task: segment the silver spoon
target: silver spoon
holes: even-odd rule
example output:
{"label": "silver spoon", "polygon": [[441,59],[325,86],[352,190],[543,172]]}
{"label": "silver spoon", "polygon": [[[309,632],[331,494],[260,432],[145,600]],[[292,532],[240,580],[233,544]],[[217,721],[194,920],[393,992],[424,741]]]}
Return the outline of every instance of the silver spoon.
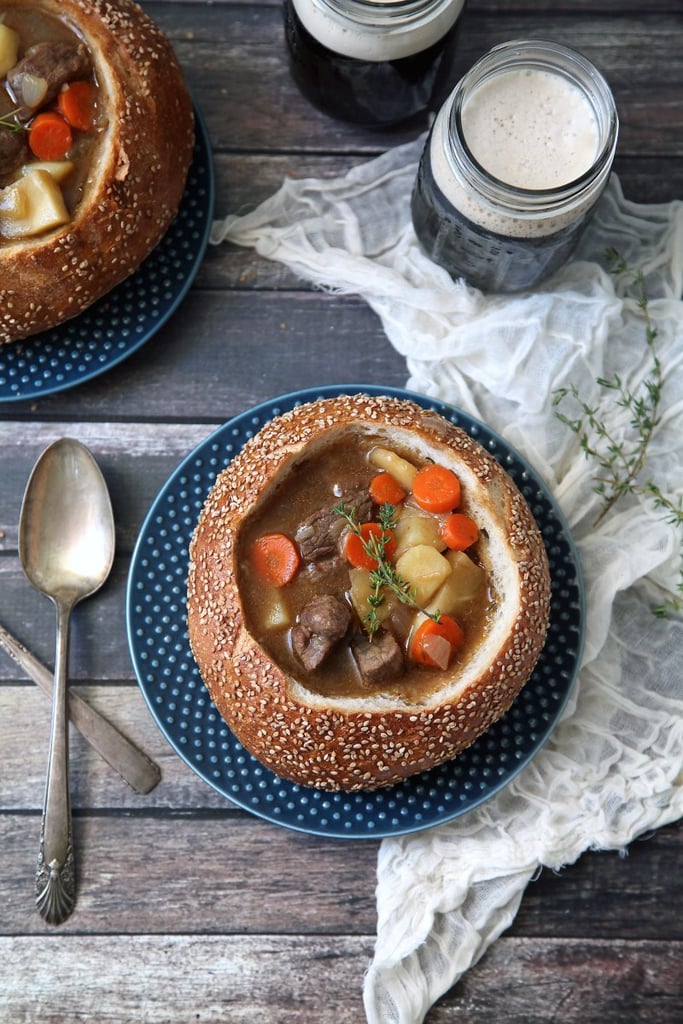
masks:
{"label": "silver spoon", "polygon": [[74,606],[99,588],[109,575],[114,557],[115,535],[112,509],[105,481],[92,455],[82,443],[72,439],[61,439],[50,445],[39,458],[28,481],[21,509],[19,536],[19,554],[25,573],[32,584],[54,602],[57,613],[57,628],[53,699],[47,776],[36,878],[36,904],[41,915],[51,924],[59,924],[72,913],[75,900],[75,879],[69,783],[67,678],[70,616]]}

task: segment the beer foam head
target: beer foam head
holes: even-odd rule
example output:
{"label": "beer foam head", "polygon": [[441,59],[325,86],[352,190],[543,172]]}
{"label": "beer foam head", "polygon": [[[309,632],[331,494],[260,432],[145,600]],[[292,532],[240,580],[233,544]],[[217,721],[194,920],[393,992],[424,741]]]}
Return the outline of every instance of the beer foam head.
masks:
{"label": "beer foam head", "polygon": [[429,164],[436,184],[451,205],[472,223],[502,237],[539,238],[558,232],[573,224],[592,207],[608,177],[618,135],[618,119],[609,87],[597,70],[579,54],[557,44],[540,41],[514,41],[494,48],[465,75],[437,115],[428,144]]}
{"label": "beer foam head", "polygon": [[292,0],[295,11],[306,29],[321,45],[338,54],[360,60],[374,62],[401,59],[423,51],[437,42],[454,26],[464,6],[464,0],[418,0],[407,9],[405,4],[399,4],[394,0]]}
{"label": "beer foam head", "polygon": [[461,114],[462,131],[465,143],[476,160],[490,175],[516,188],[542,190],[558,188],[579,178],[590,170],[599,152],[600,138],[599,126],[591,102],[584,92],[563,75],[537,68],[511,68],[482,81],[463,103]]}

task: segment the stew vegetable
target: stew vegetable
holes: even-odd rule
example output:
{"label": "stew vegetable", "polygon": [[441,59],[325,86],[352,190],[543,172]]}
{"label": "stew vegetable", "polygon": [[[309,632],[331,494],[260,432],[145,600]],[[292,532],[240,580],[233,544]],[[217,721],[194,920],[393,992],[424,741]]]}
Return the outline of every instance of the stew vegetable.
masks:
{"label": "stew vegetable", "polygon": [[387,448],[380,438],[367,437],[352,445],[338,443],[300,463],[278,488],[270,503],[260,508],[245,521],[239,535],[240,591],[249,629],[277,663],[316,692],[330,696],[355,696],[382,689],[417,701],[436,689],[457,660],[467,657],[484,636],[497,598],[480,555],[481,534],[455,472],[433,462],[420,465],[416,455]]}
{"label": "stew vegetable", "polygon": [[27,7],[0,6],[0,243],[38,236],[70,222],[78,205],[89,176],[98,140],[105,125],[98,103],[98,89],[90,54],[79,36],[61,21]]}

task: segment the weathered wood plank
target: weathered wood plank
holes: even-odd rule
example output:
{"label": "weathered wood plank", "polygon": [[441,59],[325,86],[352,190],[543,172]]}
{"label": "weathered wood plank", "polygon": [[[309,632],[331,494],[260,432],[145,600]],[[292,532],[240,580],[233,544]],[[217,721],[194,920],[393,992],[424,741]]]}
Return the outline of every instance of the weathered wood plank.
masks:
{"label": "weathered wood plank", "polygon": [[[374,929],[374,897],[377,843],[358,840],[321,840],[229,811],[189,817],[178,810],[176,814],[159,816],[132,815],[102,816],[74,814],[73,828],[78,877],[77,903],[74,913],[60,928],[60,934],[215,933],[344,933]],[[31,897],[40,821],[39,815],[1,815],[0,820],[0,857],[3,873],[3,900],[0,909],[0,934],[50,934],[52,929],[36,914]]]}
{"label": "weathered wood plank", "polygon": [[[376,841],[322,839],[299,834],[223,805],[190,813],[184,809],[181,787],[173,811],[164,809],[165,795],[149,794],[150,810],[139,810],[139,799],[129,799],[126,813],[75,809],[74,834],[80,882],[77,910],[59,933],[218,932],[322,933],[372,931],[375,927],[374,895],[377,845]],[[526,937],[585,938],[683,941],[680,916],[665,909],[680,906],[682,885],[678,868],[683,848],[683,832],[676,825],[658,831],[648,842],[633,842],[626,859],[613,852],[587,854],[559,874],[544,872],[539,881],[529,885],[509,934]],[[0,865],[3,871],[5,899],[0,907],[0,933],[47,933],[51,930],[33,913],[29,897],[39,825],[39,812],[15,814],[0,813]],[[91,808],[98,804],[97,774],[92,772],[92,791],[84,795]]]}
{"label": "weathered wood plank", "polygon": [[[156,811],[173,809],[179,811],[216,809],[222,812],[232,812],[234,805],[202,780],[173,750],[153,718],[138,687],[113,683],[107,686],[92,684],[82,686],[74,685],[73,689],[160,765],[162,776],[160,782],[151,793],[144,795],[134,792],[90,746],[73,726],[70,730],[70,766],[72,806],[79,814],[83,809],[132,810]],[[2,769],[0,773],[0,806],[5,810],[39,812],[42,807],[49,737],[50,701],[38,688],[30,684],[5,685],[0,685],[0,750],[2,754]],[[0,663],[4,671],[8,659],[3,655]]]}
{"label": "weathered wood plank", "polygon": [[[264,301],[263,293],[272,290],[287,292],[312,291],[312,286],[278,262],[262,258],[251,250],[226,243],[208,248],[189,299],[172,321],[185,321],[182,331],[183,343],[192,351],[192,375],[201,374],[202,364],[201,336],[189,331],[187,324],[197,323],[204,298],[196,295],[196,291],[227,289],[241,292],[258,292],[257,296],[244,296],[221,321],[220,333],[229,331],[243,304]],[[369,157],[344,155],[318,157],[296,156],[273,156],[266,160],[257,156],[217,154],[216,158],[217,190],[216,217],[251,210],[277,190],[285,178],[339,177]],[[634,202],[665,202],[683,195],[683,160],[644,158],[637,160],[617,158],[616,165],[626,196]],[[106,395],[114,373],[126,387],[130,384],[131,368],[147,358],[144,351],[85,387],[98,387],[98,395]],[[165,354],[166,336],[172,331],[170,325],[160,330],[158,341],[151,340],[158,373],[169,361]],[[45,400],[15,404],[20,413],[34,406],[37,413],[71,400],[65,392],[47,405]],[[287,305],[279,311],[273,307],[271,332],[282,320],[293,296],[286,294],[283,300]],[[325,359],[330,358],[334,364],[334,353],[328,353],[318,363],[320,372],[325,373]],[[310,361],[311,353],[304,349],[303,355]],[[138,399],[134,408],[145,409]],[[79,387],[76,399],[84,389]]]}
{"label": "weathered wood plank", "polygon": [[[0,425],[0,478],[3,482],[0,492],[0,552],[16,552],[18,543],[18,523],[22,494],[34,463],[43,449],[59,437],[73,436],[88,446],[100,465],[111,495],[115,518],[117,555],[131,552],[143,520],[159,489],[187,454],[207,437],[218,424],[140,424],[85,421],[67,421],[51,422],[10,420]],[[4,586],[35,595],[27,585],[17,562],[0,562],[0,576],[5,578]]]}
{"label": "weathered wood plank", "polygon": [[[428,123],[425,115],[410,126],[387,132],[373,132],[337,122],[318,112],[299,94],[289,74],[283,40],[280,6],[206,6],[198,17],[196,5],[180,4],[155,8],[159,22],[169,33],[194,92],[203,99],[201,104],[216,149],[267,152],[300,150],[375,152],[389,144],[410,139]],[[501,5],[498,10],[482,11],[472,4],[462,20],[456,78],[492,45],[513,38],[545,35],[579,49],[599,66],[612,86],[621,116],[620,153],[648,152],[672,155],[680,153],[683,111],[679,102],[679,84],[683,77],[683,54],[678,43],[683,22],[680,11],[613,15],[571,8],[559,16],[555,10],[521,10]],[[669,69],[665,77],[659,72],[662,67]]]}
{"label": "weathered wood plank", "polygon": [[142,1021],[147,1024],[229,1021],[234,1024],[276,1021],[280,1024],[357,1024],[362,1018],[361,985],[372,947],[368,938],[247,938],[231,936],[186,938],[155,938],[143,935],[128,939],[96,938],[41,938],[39,948],[35,940],[0,940],[0,1017],[6,1024],[62,1024],[66,1021]]}
{"label": "weathered wood plank", "polygon": [[[65,1020],[144,1020],[146,1024],[230,1019],[231,1024],[276,1021],[280,1024],[356,1024],[363,1019],[361,996],[363,973],[371,958],[372,944],[370,937],[247,937],[227,935],[184,938],[141,935],[128,938],[101,936],[39,939],[0,938],[0,1011],[11,1024],[61,1024]],[[662,943],[615,942],[610,949],[591,942],[501,938],[453,990],[427,1015],[426,1024],[489,1024],[493,1020],[504,1020],[510,1024],[544,1024],[559,1020],[566,1024],[679,1024],[681,997],[680,948]],[[145,969],[144,984],[140,984],[139,964]]]}
{"label": "weathered wood plank", "polygon": [[[614,853],[588,854],[558,875],[546,871],[528,888],[511,932],[522,935],[637,937],[683,939],[683,924],[677,914],[665,914],[662,909],[683,903],[683,880],[678,869],[683,850],[683,826],[672,825],[630,845],[627,858]],[[247,847],[265,837],[281,839],[280,832],[240,812],[193,773],[166,743],[135,686],[82,686],[79,691],[159,762],[163,780],[153,792],[143,797],[132,792],[72,730],[71,754],[73,807],[79,819],[96,812],[137,812],[142,842],[151,843],[162,861],[172,858],[176,838],[175,817],[193,812],[216,817],[180,826],[191,835],[193,873],[203,874],[202,850],[214,858],[214,844],[205,835],[223,830],[229,820]],[[5,811],[30,810],[37,816],[42,800],[49,720],[49,703],[34,687],[0,686],[0,749],[3,753],[3,769],[0,775],[0,805]],[[98,819],[85,834],[93,837],[94,848],[120,845],[121,822]],[[272,861],[258,862],[262,885],[278,883],[280,854]],[[24,852],[16,851],[17,862],[6,869],[7,878],[21,875]],[[351,890],[370,896],[373,885],[367,876],[362,886],[351,885]],[[36,817],[20,817],[21,829],[36,830]],[[322,870],[327,871],[324,861],[335,844],[331,840],[322,853]],[[141,882],[146,886],[151,880],[147,872]],[[146,900],[143,890],[134,902]],[[97,864],[100,854],[88,858]],[[189,887],[196,894],[196,882]]]}
{"label": "weathered wood plank", "polygon": [[205,422],[218,424],[262,401],[288,391],[325,384],[375,381],[395,386],[406,383],[405,361],[388,342],[378,318],[361,299],[316,293],[194,292],[186,298],[180,315],[175,316],[140,350],[107,373],[72,390],[31,401],[13,403],[12,408],[0,410],[0,422],[20,418],[69,420],[77,418]]}
{"label": "weathered wood plank", "polygon": [[683,984],[680,968],[682,950],[680,945],[659,943],[629,943],[617,940],[608,945],[579,940],[569,941],[504,938],[493,945],[482,961],[427,1015],[426,1024],[488,1024],[495,1020],[504,1020],[508,1024],[547,1024],[555,1021],[569,1024],[675,1024],[679,1021]]}
{"label": "weathered wood plank", "polygon": [[[133,671],[126,643],[125,598],[128,564],[118,558],[108,580],[98,593],[76,609],[72,618],[70,652],[70,678],[75,681],[99,679],[114,680],[133,680]],[[17,560],[3,557],[0,561],[0,584],[3,588],[2,622],[4,626],[31,650],[44,664],[52,665],[54,657],[55,613],[52,604],[29,585],[23,576]],[[2,678],[17,678],[17,670],[8,656],[2,651]],[[32,624],[29,632],[26,623]]]}
{"label": "weathered wood plank", "polygon": [[[607,14],[611,13],[622,14],[628,12],[643,13],[642,0],[564,0],[564,2],[554,2],[552,10],[555,15],[572,13],[578,10]],[[172,9],[181,5],[228,7],[239,7],[245,5],[245,0],[142,0],[141,5],[157,20],[166,17],[172,27],[174,16]],[[479,12],[498,13],[502,11],[529,12],[548,12],[548,0],[476,0],[476,7]],[[677,12],[676,0],[648,0],[646,13]],[[249,7],[277,7],[282,0],[249,0]]]}
{"label": "weathered wood plank", "polygon": [[[286,178],[332,178],[343,176],[353,167],[371,158],[352,155],[338,155],[328,156],[272,155],[267,160],[249,155],[219,153],[215,157],[216,179],[216,218],[249,212],[276,192]],[[197,288],[308,290],[312,287],[280,263],[262,258],[249,249],[225,243],[209,247],[196,281]],[[646,157],[636,159],[617,157],[615,167],[626,197],[634,202],[643,203],[672,201],[683,195],[683,160]]]}
{"label": "weathered wood plank", "polygon": [[[248,154],[216,153],[214,159],[217,198],[216,217],[248,212],[275,192],[285,179],[332,178],[342,176],[356,166],[375,157],[353,154],[310,155],[302,154],[271,155],[266,159]],[[679,198],[683,192],[683,166],[680,159],[643,155],[637,157],[617,156],[614,165],[627,198],[635,202],[655,202]],[[206,268],[202,268],[204,272],[198,279],[198,285],[236,287],[234,283],[219,282],[206,277]],[[209,262],[214,263],[221,247],[212,247],[208,250]],[[238,287],[253,287],[251,277],[245,275]],[[257,280],[255,287],[264,288],[264,281]]]}
{"label": "weathered wood plank", "polygon": [[683,940],[683,922],[678,914],[669,910],[683,905],[683,881],[679,868],[683,854],[683,822],[662,828],[652,834],[632,841],[623,857],[613,851],[586,853],[574,864],[557,873],[546,870],[527,887],[518,913],[509,934],[531,937],[543,935],[559,938],[601,937],[609,942],[624,938]]}
{"label": "weathered wood plank", "polygon": [[[654,14],[663,12],[676,13],[679,9],[675,0],[649,0],[644,13],[642,0],[564,0],[564,2],[554,2],[552,9],[554,15],[573,13],[579,10],[607,14],[613,13],[620,15],[629,12]],[[167,18],[170,26],[174,23],[174,7],[193,5],[197,7],[243,7],[246,0],[142,0],[141,4],[151,16],[158,20]],[[477,12],[498,13],[504,11],[548,13],[548,0],[475,0]],[[249,7],[278,7],[282,0],[249,0]]]}

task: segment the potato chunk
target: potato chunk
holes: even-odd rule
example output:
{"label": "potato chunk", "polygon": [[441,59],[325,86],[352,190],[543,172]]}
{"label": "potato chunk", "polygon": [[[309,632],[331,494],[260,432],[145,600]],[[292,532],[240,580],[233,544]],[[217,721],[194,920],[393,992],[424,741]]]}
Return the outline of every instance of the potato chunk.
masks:
{"label": "potato chunk", "polygon": [[22,166],[21,171],[22,175],[33,173],[39,170],[45,171],[50,174],[55,181],[61,184],[72,172],[75,166],[72,160],[60,160],[56,161],[33,161]]}
{"label": "potato chunk", "polygon": [[359,566],[349,569],[350,584],[351,583],[349,594],[352,605],[358,616],[362,621],[368,613],[370,607],[368,603],[368,599],[371,594],[373,589],[370,579],[370,571]]}
{"label": "potato chunk", "polygon": [[263,624],[267,630],[282,630],[288,628],[292,623],[291,615],[288,607],[280,591],[274,588],[268,588],[267,595],[267,599],[264,603],[262,618]]}
{"label": "potato chunk", "polygon": [[[349,596],[354,609],[362,623],[371,611],[369,599],[374,592],[374,588],[370,578],[370,571],[360,567],[350,569],[349,574],[351,584]],[[398,599],[386,588],[382,588],[381,595],[383,599],[375,609],[375,614],[378,621],[383,622],[390,616],[395,608]]]}
{"label": "potato chunk", "polygon": [[439,532],[440,523],[436,517],[426,514],[410,506],[404,506],[394,530],[396,545],[396,557],[399,557],[410,548],[419,545],[428,545],[442,552],[446,546]]}
{"label": "potato chunk", "polygon": [[379,446],[372,449],[369,455],[369,461],[375,467],[388,473],[409,493],[412,489],[413,481],[417,473],[417,467],[391,450]]}
{"label": "potato chunk", "polygon": [[43,170],[38,170],[19,179],[0,191],[0,233],[6,238],[21,238],[35,236],[66,223],[70,219],[60,187],[51,175]]}
{"label": "potato chunk", "polygon": [[420,544],[406,550],[396,561],[396,570],[403,579],[407,581],[414,592],[417,603],[423,607],[432,597],[451,573],[452,569],[451,565],[447,558],[430,545]]}
{"label": "potato chunk", "polygon": [[9,70],[16,65],[18,57],[19,43],[19,35],[15,30],[4,24],[0,24],[0,78],[4,78]]}
{"label": "potato chunk", "polygon": [[461,615],[466,607],[480,595],[486,585],[486,572],[463,551],[449,551],[445,556],[451,567],[451,573],[432,597],[425,610],[432,614],[438,612],[457,617]]}

